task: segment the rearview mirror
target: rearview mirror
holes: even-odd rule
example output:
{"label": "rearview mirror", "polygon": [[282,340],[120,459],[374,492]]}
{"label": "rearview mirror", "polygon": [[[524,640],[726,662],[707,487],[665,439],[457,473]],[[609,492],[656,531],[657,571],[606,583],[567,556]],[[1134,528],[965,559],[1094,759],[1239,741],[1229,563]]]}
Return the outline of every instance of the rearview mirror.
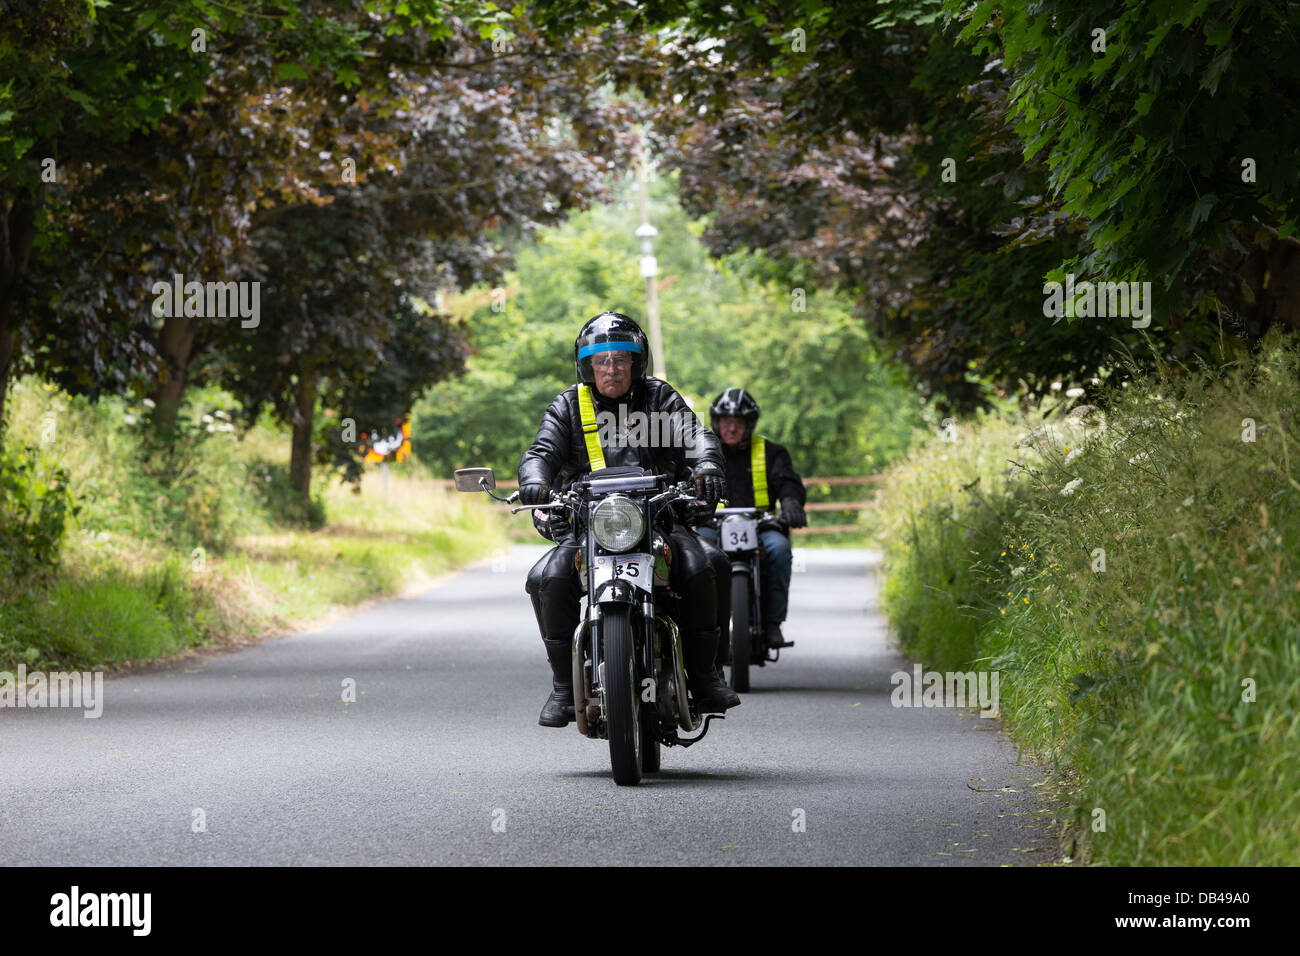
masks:
{"label": "rearview mirror", "polygon": [[491,468],[465,468],[454,471],[456,491],[465,492],[477,492],[496,488],[494,472]]}

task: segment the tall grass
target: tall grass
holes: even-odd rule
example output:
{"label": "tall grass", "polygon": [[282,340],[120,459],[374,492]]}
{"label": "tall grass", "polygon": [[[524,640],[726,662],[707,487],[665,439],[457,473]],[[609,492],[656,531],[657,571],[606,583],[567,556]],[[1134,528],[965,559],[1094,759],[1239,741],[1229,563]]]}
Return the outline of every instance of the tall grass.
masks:
{"label": "tall grass", "polygon": [[1299,432],[1300,354],[1272,342],[1257,363],[1176,380],[1151,375],[1101,396],[1053,399],[1024,414],[976,420],[959,431],[955,443],[934,439],[897,470],[874,517],[886,549],[884,605],[907,651],[939,668],[985,667],[1002,672],[1002,706],[1020,743],[1079,772],[1074,818],[1088,859],[1115,864],[1293,864],[1300,856],[1300,760],[1300,486],[1292,460]]}
{"label": "tall grass", "polygon": [[40,457],[66,471],[77,510],[69,519],[60,562],[41,578],[0,579],[0,668],[74,666],[87,669],[156,657],[205,642],[242,641],[261,634],[302,626],[367,598],[393,594],[502,545],[503,517],[483,504],[436,488],[414,461],[395,468],[387,485],[372,471],[354,492],[318,474],[311,507],[302,507],[287,485],[288,434],[265,421],[240,436],[221,407],[229,399],[220,392],[195,390],[176,449],[160,451],[139,428],[146,409],[109,398],[94,404],[71,398],[36,380],[24,379],[13,389],[6,443],[36,448]]}

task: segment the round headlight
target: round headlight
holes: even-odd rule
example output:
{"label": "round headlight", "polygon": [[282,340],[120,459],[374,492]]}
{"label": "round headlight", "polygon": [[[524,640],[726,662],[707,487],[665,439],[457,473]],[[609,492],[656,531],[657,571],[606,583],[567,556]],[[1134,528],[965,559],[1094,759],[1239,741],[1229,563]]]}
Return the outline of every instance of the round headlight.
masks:
{"label": "round headlight", "polygon": [[631,499],[622,495],[613,495],[604,499],[596,506],[591,519],[593,533],[598,544],[609,551],[620,552],[630,549],[642,538],[645,527],[641,508]]}

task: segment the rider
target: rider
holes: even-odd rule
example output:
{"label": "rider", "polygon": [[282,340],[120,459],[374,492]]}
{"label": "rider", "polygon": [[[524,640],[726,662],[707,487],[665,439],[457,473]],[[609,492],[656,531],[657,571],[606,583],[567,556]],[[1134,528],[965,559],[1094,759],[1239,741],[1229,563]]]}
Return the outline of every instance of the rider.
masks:
{"label": "rider", "polygon": [[[722,439],[729,496],[728,507],[757,507],[766,511],[772,500],[780,501],[780,518],[760,528],[760,540],[766,559],[762,564],[765,632],[765,638],[770,648],[788,646],[781,631],[787,612],[792,563],[789,527],[806,527],[805,503],[806,491],[785,447],[753,433],[761,411],[754,397],[742,388],[728,388],[714,400],[710,409],[711,427]],[[702,527],[700,534],[716,541],[718,531]],[[755,482],[755,476],[762,476],[762,482]]]}
{"label": "rider", "polygon": [[[716,504],[726,492],[722,456],[715,436],[703,427],[678,393],[667,383],[647,375],[651,366],[648,339],[631,317],[607,311],[590,319],[580,330],[573,349],[579,384],[568,387],[551,402],[530,449],[523,455],[518,472],[520,501],[531,506],[547,503],[552,489],[563,492],[580,476],[603,467],[640,467],[678,481],[692,477],[691,456],[698,492],[709,504]],[[559,509],[533,511],[537,529],[557,544],[529,572],[526,587],[532,601],[553,674],[553,690],[538,719],[541,726],[560,727],[574,719],[571,640],[578,623],[581,588],[575,564],[578,543],[566,514]],[[684,524],[676,524],[666,535],[671,551],[670,584],[681,597],[681,618],[691,693],[702,711],[721,711],[741,703],[712,666],[720,638],[716,552]],[[644,417],[658,412],[674,423],[670,441],[633,440],[630,431],[605,442],[596,421],[599,415],[626,428],[630,419]]]}

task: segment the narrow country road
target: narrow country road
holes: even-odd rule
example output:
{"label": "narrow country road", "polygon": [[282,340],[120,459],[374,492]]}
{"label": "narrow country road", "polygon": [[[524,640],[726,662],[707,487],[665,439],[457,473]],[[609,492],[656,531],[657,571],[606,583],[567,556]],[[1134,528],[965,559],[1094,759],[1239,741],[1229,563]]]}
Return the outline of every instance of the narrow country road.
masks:
{"label": "narrow country road", "polygon": [[[973,710],[894,708],[890,702],[890,673],[911,667],[891,644],[876,604],[871,551],[799,549],[787,633],[798,644],[776,665],[752,672],[754,690],[696,748],[663,751],[663,770],[637,788],[616,787],[610,777],[607,744],[535,723],[550,677],[522,580],[541,548],[517,546],[507,556],[463,570],[418,597],[374,605],[326,628],[164,670],[107,679],[100,720],[73,710],[0,710],[0,861],[8,865],[595,864],[989,865],[1050,862],[1054,838],[1033,810],[1038,773],[1017,764],[1015,746]],[[345,679],[355,680],[356,703],[342,701]]]}

